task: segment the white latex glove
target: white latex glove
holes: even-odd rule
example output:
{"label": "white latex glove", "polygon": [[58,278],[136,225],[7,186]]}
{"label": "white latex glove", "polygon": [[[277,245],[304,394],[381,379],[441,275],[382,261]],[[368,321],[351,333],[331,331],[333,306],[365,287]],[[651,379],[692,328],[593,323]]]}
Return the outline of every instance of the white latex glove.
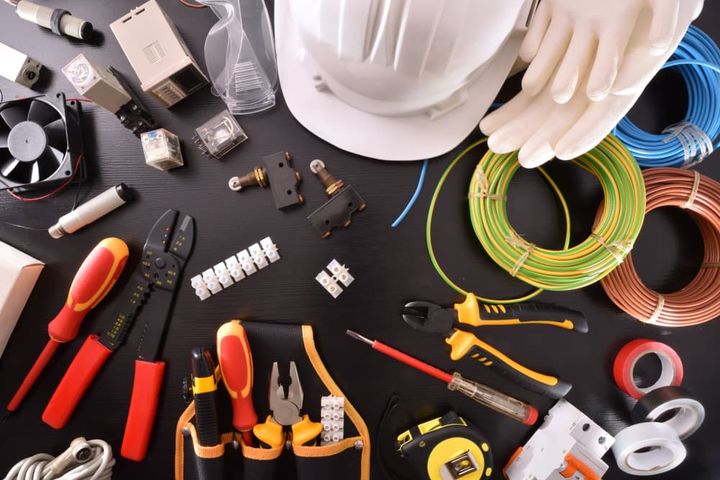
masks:
{"label": "white latex glove", "polygon": [[[543,0],[532,22],[520,54],[534,58],[523,79],[523,90],[508,103],[482,120],[479,127],[489,137],[488,145],[494,152],[503,153],[519,150],[519,163],[528,168],[539,166],[555,157],[565,160],[573,159],[595,147],[611,131],[634,104],[646,86],[676,49],[691,22],[698,16],[704,0]],[[553,8],[562,5],[557,21]],[[586,8],[582,15],[576,8]],[[668,26],[667,19],[672,19],[672,26]]]}

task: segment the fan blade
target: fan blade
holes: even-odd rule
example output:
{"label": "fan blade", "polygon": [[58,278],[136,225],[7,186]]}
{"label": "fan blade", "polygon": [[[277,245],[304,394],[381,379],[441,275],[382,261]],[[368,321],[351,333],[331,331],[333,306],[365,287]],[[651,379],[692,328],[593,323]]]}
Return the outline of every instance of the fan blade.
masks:
{"label": "fan blade", "polygon": [[12,128],[21,122],[26,121],[28,114],[28,106],[26,102],[9,106],[0,111],[0,116],[6,123],[10,128]]}
{"label": "fan blade", "polygon": [[2,175],[8,179],[18,183],[28,183],[30,179],[30,165],[27,163],[18,161],[18,160],[13,158],[1,171]]}
{"label": "fan blade", "polygon": [[60,118],[44,126],[44,129],[48,137],[48,145],[64,152],[67,148],[67,142],[65,128],[65,122]]}
{"label": "fan blade", "polygon": [[30,180],[31,183],[35,183],[39,181],[41,177],[40,176],[40,167],[41,161],[37,161],[32,163],[31,173]]}
{"label": "fan blade", "polygon": [[44,126],[57,119],[60,118],[60,114],[50,105],[43,101],[35,99],[31,101],[28,114],[27,119],[42,126]]}
{"label": "fan blade", "polygon": [[47,151],[49,150],[52,154],[47,156],[53,158],[50,160],[55,162],[55,169],[60,166],[65,156],[65,152],[60,151],[57,149],[53,147],[48,147]]}
{"label": "fan blade", "polygon": [[19,161],[12,156],[7,148],[2,148],[4,149],[0,149],[0,175],[5,176],[12,170]]}
{"label": "fan blade", "polygon": [[42,156],[34,163],[38,165],[39,180],[42,180],[47,178],[57,171],[60,165],[64,155],[51,147],[46,149]]}
{"label": "fan blade", "polygon": [[9,132],[5,131],[0,131],[0,149],[5,148],[7,148],[7,141]]}

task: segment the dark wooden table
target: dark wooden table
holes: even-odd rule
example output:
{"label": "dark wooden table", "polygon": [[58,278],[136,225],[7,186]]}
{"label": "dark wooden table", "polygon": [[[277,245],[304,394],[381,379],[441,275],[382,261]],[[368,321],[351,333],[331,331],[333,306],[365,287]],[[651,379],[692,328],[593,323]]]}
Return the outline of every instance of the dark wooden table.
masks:
{"label": "dark wooden table", "polygon": [[[410,331],[399,318],[399,307],[408,299],[425,299],[446,304],[459,298],[438,279],[427,258],[423,236],[425,215],[432,189],[445,165],[460,149],[431,162],[426,185],[415,209],[398,229],[389,228],[416,186],[419,163],[386,163],[357,157],[339,150],[313,136],[294,120],[281,98],[270,112],[239,118],[250,139],[221,161],[203,158],[190,141],[193,129],[224,107],[206,88],[168,111],[146,96],[157,121],[183,139],[184,167],[165,174],[144,165],[140,143],[107,112],[90,104],[84,107],[84,138],[89,177],[81,192],[90,197],[121,181],[138,191],[138,200],[74,235],[53,241],[45,232],[16,228],[5,222],[45,229],[72,206],[75,187],[45,202],[25,205],[0,191],[0,239],[47,263],[0,362],[0,403],[5,405],[47,340],[47,324],[65,300],[68,286],[79,263],[96,242],[109,235],[124,238],[136,256],[152,223],[167,208],[179,209],[196,217],[198,235],[193,256],[187,266],[164,347],[167,364],[164,389],[149,453],[142,464],[119,460],[116,478],[169,478],[172,473],[175,423],[183,407],[179,382],[189,369],[189,351],[193,346],[212,344],[217,326],[231,318],[313,324],[320,352],[333,377],[360,411],[374,436],[388,399],[394,393],[400,395],[406,417],[422,420],[453,407],[477,425],[491,441],[496,461],[496,477],[514,449],[525,442],[533,431],[447,391],[437,382],[385,358],[344,336],[347,327],[383,340],[449,370],[453,368],[442,340]],[[556,372],[575,386],[567,398],[613,433],[627,419],[627,410],[611,379],[611,364],[617,350],[628,340],[643,337],[667,341],[682,355],[686,370],[685,384],[707,407],[706,425],[687,441],[688,459],[663,479],[719,479],[720,388],[716,385],[720,367],[717,352],[720,322],[681,331],[645,326],[617,310],[597,284],[579,291],[543,294],[542,299],[585,311],[592,327],[588,335],[576,335],[540,327],[488,329],[484,338],[532,367]],[[60,453],[74,437],[103,438],[119,449],[131,387],[132,364],[138,331],[132,331],[127,344],[106,365],[66,428],[56,432],[41,422],[39,415],[81,343],[79,339],[61,350],[18,412],[0,425],[0,473],[20,459],[37,452]],[[67,8],[92,22],[105,38],[95,46],[63,39],[15,17],[10,7],[0,3],[0,40],[28,53],[46,66],[38,91],[74,93],[59,69],[81,51],[98,63],[113,65],[137,86],[137,80],[108,26],[137,2],[79,0],[75,2],[46,2]],[[465,197],[466,185],[477,157],[462,163],[451,176],[437,210],[435,238],[439,259],[453,278],[477,293],[507,297],[528,289],[492,264],[471,232]],[[698,230],[684,213],[664,208],[648,217],[633,257],[648,285],[666,292],[678,289],[693,277],[701,262],[702,246]],[[524,170],[510,188],[509,213],[515,227],[535,243],[556,247],[561,244],[562,221],[554,198],[538,175]],[[238,194],[227,189],[227,178],[248,171],[264,155],[283,149],[292,152],[305,179],[301,187],[307,205],[283,212],[275,209],[270,192],[258,189]],[[282,261],[202,303],[190,288],[190,277],[269,234],[280,247]],[[313,158],[322,158],[334,174],[351,184],[365,197],[368,207],[347,230],[336,232],[330,240],[321,240],[305,218],[326,196],[307,166]],[[645,128],[659,130],[683,117],[685,92],[677,74],[662,73],[632,113]],[[573,241],[587,237],[601,193],[598,183],[575,167],[556,163],[549,169],[569,199],[573,218]],[[202,66],[204,38],[215,19],[210,11],[190,9],[173,0],[160,0]],[[313,279],[333,257],[348,265],[357,281],[335,301]],[[534,403],[545,413],[553,402],[518,388],[491,372],[466,367],[462,370],[469,376]],[[374,439],[372,478],[392,478],[380,468],[381,456],[393,471],[398,465],[389,436]],[[698,25],[718,40],[720,5],[708,1]],[[81,328],[80,338],[101,328],[108,316],[113,293]],[[716,153],[697,168],[703,173],[720,180],[720,158]],[[6,99],[32,93],[1,79],[0,86]],[[604,459],[613,466],[605,478],[623,479],[610,453]]]}

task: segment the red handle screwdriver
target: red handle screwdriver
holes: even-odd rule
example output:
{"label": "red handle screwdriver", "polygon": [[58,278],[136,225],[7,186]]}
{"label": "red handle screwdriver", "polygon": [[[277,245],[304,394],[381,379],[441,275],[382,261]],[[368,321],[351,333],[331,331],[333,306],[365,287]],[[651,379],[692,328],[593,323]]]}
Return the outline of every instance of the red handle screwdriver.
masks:
{"label": "red handle screwdriver", "polygon": [[255,411],[252,399],[253,373],[253,362],[249,342],[245,331],[240,321],[234,320],[221,325],[217,332],[217,353],[223,380],[232,400],[233,414],[233,425],[235,429],[243,434],[243,439],[246,445],[253,446],[252,428],[257,424],[258,417]]}
{"label": "red handle screwdriver", "polygon": [[89,311],[97,305],[106,295],[115,283],[122,271],[128,258],[129,251],[125,242],[117,238],[110,237],[100,241],[85,259],[76,274],[70,287],[67,299],[62,309],[48,325],[48,331],[50,339],[30,370],[8,405],[7,410],[12,412],[18,409],[22,401],[39,376],[50,361],[60,344],[72,341],[76,336],[82,321]]}
{"label": "red handle screwdriver", "polygon": [[447,384],[447,388],[452,391],[456,390],[483,405],[527,425],[532,425],[537,421],[538,413],[536,408],[487,386],[464,378],[457,372],[450,374],[385,344],[376,340],[371,340],[351,330],[346,330],[347,335],[371,346],[371,348],[442,381]]}

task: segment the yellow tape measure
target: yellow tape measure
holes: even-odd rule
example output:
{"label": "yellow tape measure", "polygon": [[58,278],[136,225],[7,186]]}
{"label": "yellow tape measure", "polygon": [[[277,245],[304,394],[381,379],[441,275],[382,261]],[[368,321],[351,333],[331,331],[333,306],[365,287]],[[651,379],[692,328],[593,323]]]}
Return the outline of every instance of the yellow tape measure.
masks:
{"label": "yellow tape measure", "polygon": [[451,411],[447,414],[413,427],[399,435],[397,439],[397,449],[401,456],[406,459],[422,479],[433,480],[482,480],[490,478],[492,474],[492,455],[488,443],[476,428],[468,423],[456,413]]}

